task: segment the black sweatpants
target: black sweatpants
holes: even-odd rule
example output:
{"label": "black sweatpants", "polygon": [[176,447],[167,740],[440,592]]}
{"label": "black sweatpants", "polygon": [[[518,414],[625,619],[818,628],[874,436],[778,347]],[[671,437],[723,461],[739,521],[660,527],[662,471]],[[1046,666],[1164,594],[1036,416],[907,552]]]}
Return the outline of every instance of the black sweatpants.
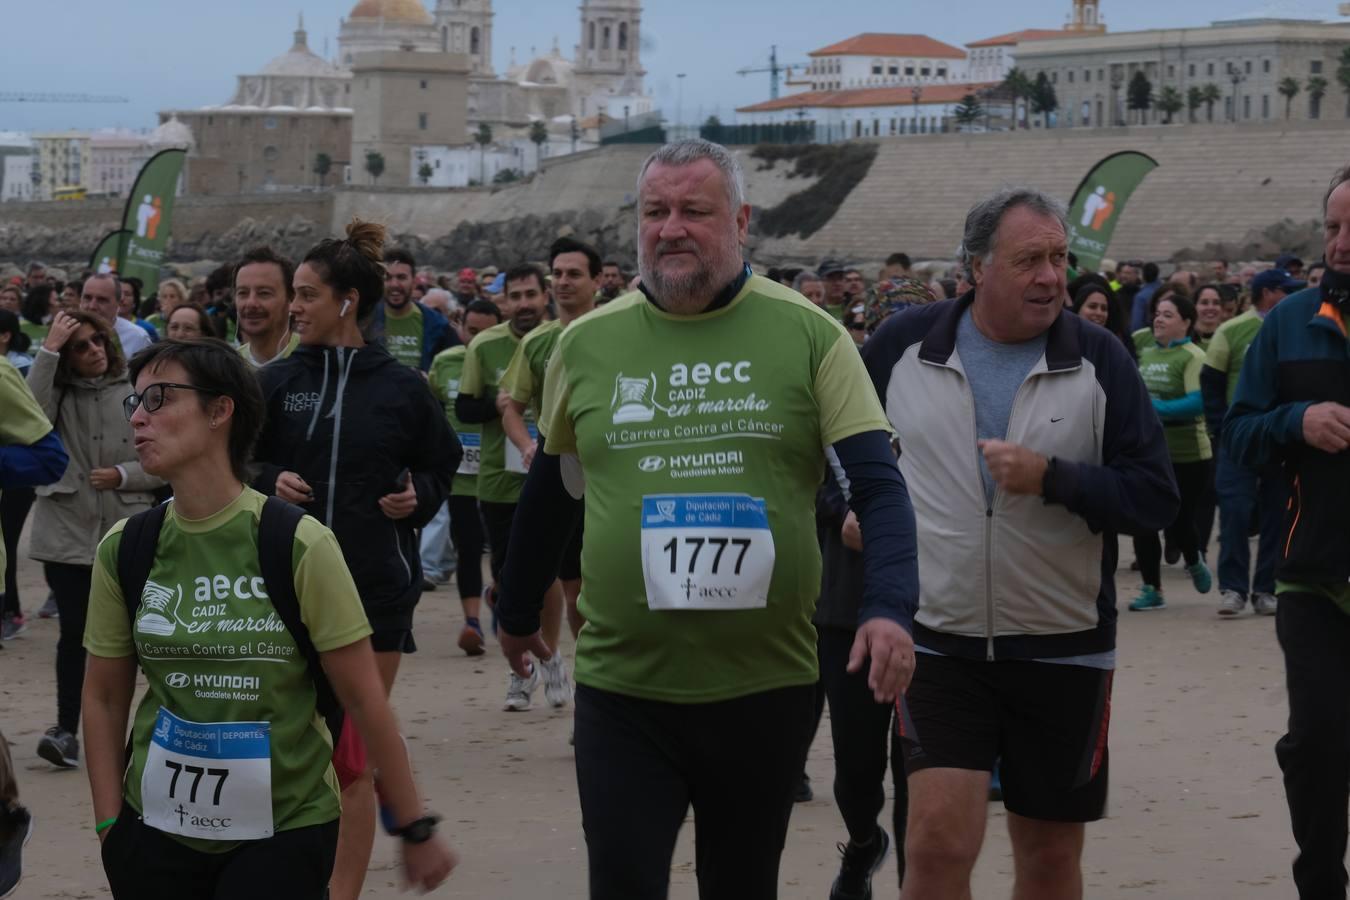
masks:
{"label": "black sweatpants", "polygon": [[[1167,538],[1181,553],[1186,565],[1190,566],[1199,561],[1200,542],[1196,531],[1197,511],[1203,502],[1206,492],[1212,489],[1212,460],[1187,463],[1171,463],[1180,494],[1180,506],[1173,522],[1165,530]],[[1160,587],[1162,546],[1156,531],[1133,538],[1135,552],[1143,584]]]}
{"label": "black sweatpants", "polygon": [[575,760],[589,863],[591,900],[664,900],[668,895],[670,867],[677,836],[691,803],[694,809],[697,872],[700,900],[772,900],[777,897],[779,865],[793,804],[793,791],[800,778],[813,726],[815,685],[783,688],[714,703],[680,704],[639,699],[578,684],[575,697]]}
{"label": "black sweatpants", "polygon": [[901,885],[904,877],[904,845],[907,817],[907,785],[901,753],[901,742],[893,724],[894,704],[877,704],[867,683],[869,660],[858,673],[848,674],[846,668],[856,631],[819,626],[818,630],[819,664],[831,715],[830,721],[835,763],[834,795],[851,841],[860,844],[868,843],[875,834],[877,819],[885,805],[885,777],[888,759],[895,791],[892,828]]}
{"label": "black sweatpants", "polygon": [[132,807],[124,805],[116,824],[107,831],[100,854],[114,900],[276,900],[325,900],[337,847],[338,821],[277,832],[272,838],[244,842],[226,853],[208,853],[191,849],[169,835],[145,824]]}
{"label": "black sweatpants", "polygon": [[56,657],[57,695],[57,724],[63,729],[73,734],[77,733],[80,718],[82,689],[86,654],[82,643],[87,614],[93,567],[49,562],[44,564],[46,580],[54,595],[59,615],[59,632]]}
{"label": "black sweatpants", "polygon": [[17,616],[22,614],[17,576],[18,546],[24,524],[35,499],[35,491],[31,488],[10,488],[0,494],[0,529],[3,533],[6,558],[3,587],[3,616]]}
{"label": "black sweatpants", "polygon": [[1275,625],[1285,660],[1289,706],[1288,732],[1276,743],[1276,755],[1281,767],[1294,837],[1300,850],[1292,869],[1300,900],[1344,900],[1346,893],[1347,808],[1350,804],[1350,618],[1327,597],[1301,593],[1281,593],[1279,597]]}

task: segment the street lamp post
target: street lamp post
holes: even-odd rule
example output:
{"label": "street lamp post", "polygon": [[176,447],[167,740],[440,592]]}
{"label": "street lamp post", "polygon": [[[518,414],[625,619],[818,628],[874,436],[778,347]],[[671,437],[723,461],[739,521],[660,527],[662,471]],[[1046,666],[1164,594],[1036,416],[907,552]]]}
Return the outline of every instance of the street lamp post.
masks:
{"label": "street lamp post", "polygon": [[683,83],[687,73],[677,73],[677,100],[675,122],[677,133],[682,125],[682,103]]}
{"label": "street lamp post", "polygon": [[923,93],[922,86],[916,84],[911,89],[911,94],[914,110],[912,129],[911,133],[918,133],[919,127],[919,112],[918,114],[919,103]]}
{"label": "street lamp post", "polygon": [[629,130],[629,114],[630,108],[627,104],[623,107],[624,115],[624,129],[626,135]]}

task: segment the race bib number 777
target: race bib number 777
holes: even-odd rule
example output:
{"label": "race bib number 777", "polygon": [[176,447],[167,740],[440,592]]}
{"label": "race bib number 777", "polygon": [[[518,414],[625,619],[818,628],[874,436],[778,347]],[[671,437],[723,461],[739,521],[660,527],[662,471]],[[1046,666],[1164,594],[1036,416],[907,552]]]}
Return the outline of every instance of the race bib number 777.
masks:
{"label": "race bib number 777", "polygon": [[776,555],[763,499],[741,494],[648,495],[643,498],[641,543],[644,578],[649,608],[656,610],[721,610],[765,608]]}

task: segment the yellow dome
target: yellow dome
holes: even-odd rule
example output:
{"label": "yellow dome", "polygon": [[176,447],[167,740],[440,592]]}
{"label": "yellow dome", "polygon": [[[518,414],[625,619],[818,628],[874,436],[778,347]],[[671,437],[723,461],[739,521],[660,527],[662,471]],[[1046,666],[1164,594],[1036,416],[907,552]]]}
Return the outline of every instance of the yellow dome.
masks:
{"label": "yellow dome", "polygon": [[418,24],[431,24],[432,20],[421,0],[360,0],[349,14],[349,18],[383,19],[387,21],[394,21]]}

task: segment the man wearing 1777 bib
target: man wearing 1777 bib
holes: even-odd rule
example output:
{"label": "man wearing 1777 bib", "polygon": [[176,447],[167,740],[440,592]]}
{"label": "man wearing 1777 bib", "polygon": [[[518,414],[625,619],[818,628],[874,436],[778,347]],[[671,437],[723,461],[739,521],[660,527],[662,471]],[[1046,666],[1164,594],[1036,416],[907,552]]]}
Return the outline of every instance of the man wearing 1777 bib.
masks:
{"label": "man wearing 1777 bib", "polygon": [[667,145],[647,159],[638,182],[641,290],[616,299],[564,331],[547,372],[539,427],[546,440],[525,481],[506,563],[498,609],[502,648],[522,675],[527,651],[540,652],[539,605],[585,495],[585,541],[579,609],[586,621],[577,644],[575,750],[593,898],[665,898],[674,843],[689,805],[694,807],[701,898],[774,898],[792,798],[814,727],[815,633],[810,621],[821,580],[813,501],[830,454],[867,534],[867,586],[850,668],[867,667],[876,702],[891,703],[907,684],[914,663],[910,629],[918,591],[913,513],[889,443],[888,426],[854,344],[840,325],[795,292],[750,273],[740,254],[750,217],[739,164],[723,147],[698,139]]}

